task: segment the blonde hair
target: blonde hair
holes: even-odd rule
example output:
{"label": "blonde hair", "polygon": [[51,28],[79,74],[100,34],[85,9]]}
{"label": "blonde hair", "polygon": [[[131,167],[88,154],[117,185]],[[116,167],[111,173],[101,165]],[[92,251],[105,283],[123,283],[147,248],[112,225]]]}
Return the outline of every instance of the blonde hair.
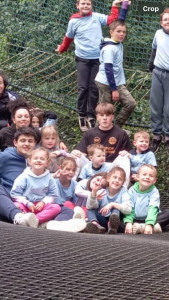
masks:
{"label": "blonde hair", "polygon": [[30,159],[31,159],[33,155],[41,151],[43,151],[46,155],[47,160],[49,161],[50,159],[50,153],[47,149],[43,147],[40,147],[35,149],[30,153],[29,158]]}
{"label": "blonde hair", "polygon": [[149,164],[145,164],[141,166],[138,171],[138,174],[140,174],[140,173],[144,167],[147,167],[151,169],[152,171],[153,169],[154,175],[157,179],[157,170],[156,169],[153,165]]}
{"label": "blonde hair", "polygon": [[87,149],[88,156],[93,156],[93,155],[95,151],[96,150],[100,150],[104,152],[106,152],[106,149],[103,145],[99,144],[92,144],[88,146]]}
{"label": "blonde hair", "polygon": [[135,133],[134,136],[134,141],[137,141],[137,139],[142,138],[150,140],[150,136],[148,132],[144,131],[139,131]]}
{"label": "blonde hair", "polygon": [[115,167],[111,169],[107,175],[107,178],[109,178],[117,171],[118,171],[123,179],[123,184],[126,179],[126,174],[124,170],[125,169],[123,169],[120,167]]}
{"label": "blonde hair", "polygon": [[51,136],[56,138],[56,146],[60,145],[59,144],[59,136],[58,131],[55,126],[51,125],[49,126],[44,126],[41,130],[41,145],[42,143],[42,139],[47,137]]}

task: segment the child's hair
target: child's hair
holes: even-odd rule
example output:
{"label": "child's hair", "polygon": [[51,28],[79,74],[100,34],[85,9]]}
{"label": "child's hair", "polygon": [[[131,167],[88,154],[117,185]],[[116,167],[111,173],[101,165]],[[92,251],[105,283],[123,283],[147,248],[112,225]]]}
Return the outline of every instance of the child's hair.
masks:
{"label": "child's hair", "polygon": [[18,141],[18,140],[21,135],[30,136],[34,138],[36,143],[37,141],[38,143],[38,137],[36,131],[35,132],[34,128],[28,127],[23,127],[19,129],[15,132],[14,136],[14,140],[17,141]]}
{"label": "child's hair", "polygon": [[[79,4],[80,2],[80,0],[76,0],[76,4]],[[92,5],[92,0],[89,0],[91,3]]]}
{"label": "child's hair", "polygon": [[59,142],[59,137],[58,132],[55,126],[51,125],[50,126],[46,126],[42,127],[41,132],[41,145],[42,143],[42,139],[43,137],[47,137],[51,136],[56,138],[56,146],[58,146]]}
{"label": "child's hair", "polygon": [[114,115],[115,111],[115,108],[114,107],[111,103],[105,102],[98,104],[95,111],[96,111],[96,115],[99,114],[104,115],[102,114],[110,115]]}
{"label": "child's hair", "polygon": [[96,150],[100,150],[104,152],[106,152],[106,149],[103,145],[99,144],[92,144],[88,146],[87,149],[88,156],[93,156],[93,155],[95,151]]}
{"label": "child's hair", "polygon": [[109,25],[109,30],[113,31],[119,26],[125,26],[127,30],[127,28],[126,23],[122,20],[118,20],[118,19],[114,21]]}
{"label": "child's hair", "polygon": [[102,186],[102,188],[106,188],[108,184],[107,181],[107,172],[99,172],[101,173],[97,173],[90,178],[87,183],[86,189],[90,191],[91,191],[91,187],[90,186],[91,182],[93,179],[94,178],[100,176],[102,176],[104,180]]}
{"label": "child's hair", "polygon": [[39,121],[39,127],[42,127],[43,126],[44,118],[44,111],[40,109],[34,108],[36,109],[31,109],[30,113],[31,117],[31,124],[32,122],[33,117],[37,117]]}
{"label": "child's hair", "polygon": [[135,133],[134,136],[134,141],[137,141],[138,137],[139,138],[149,139],[150,141],[150,136],[148,132],[144,131],[139,131]]}
{"label": "child's hair", "polygon": [[156,178],[157,176],[157,169],[153,166],[150,164],[145,164],[141,166],[138,171],[138,174],[140,174],[141,170],[145,167],[147,167],[151,169],[152,171],[153,169],[154,175]]}
{"label": "child's hair", "polygon": [[8,80],[6,74],[4,74],[1,70],[0,73],[0,77],[2,77],[5,88],[5,90],[8,84]]}
{"label": "child's hair", "polygon": [[62,169],[67,165],[70,164],[72,164],[74,171],[76,171],[77,167],[77,165],[75,159],[72,157],[64,157],[60,162],[59,166],[61,170]]}
{"label": "child's hair", "polygon": [[17,110],[22,109],[26,109],[28,112],[30,116],[29,106],[26,100],[25,98],[24,100],[24,98],[20,96],[17,100],[13,101],[10,101],[8,105],[8,109],[10,110],[12,117],[13,118],[14,118],[17,111]]}
{"label": "child's hair", "polygon": [[167,9],[164,9],[163,13],[160,14],[160,21],[162,21],[163,17],[163,16],[165,13],[169,13],[169,8],[165,8]]}
{"label": "child's hair", "polygon": [[47,160],[50,161],[50,153],[47,149],[43,147],[40,147],[35,149],[30,153],[29,158],[30,159],[31,159],[33,155],[41,151],[43,151],[46,155]]}
{"label": "child's hair", "polygon": [[107,175],[107,178],[110,178],[116,171],[120,172],[120,174],[123,179],[123,184],[126,179],[126,174],[124,170],[125,169],[123,169],[120,167],[115,167],[111,169]]}

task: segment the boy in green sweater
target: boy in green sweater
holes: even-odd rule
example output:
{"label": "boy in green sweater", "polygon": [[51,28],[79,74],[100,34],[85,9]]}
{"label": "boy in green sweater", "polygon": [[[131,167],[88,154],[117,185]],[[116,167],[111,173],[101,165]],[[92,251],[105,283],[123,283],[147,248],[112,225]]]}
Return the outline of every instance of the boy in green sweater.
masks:
{"label": "boy in green sweater", "polygon": [[[135,234],[142,233],[147,234],[158,233],[162,232],[160,224],[160,219],[158,220],[159,211],[160,203],[160,197],[159,192],[155,185],[157,178],[157,171],[155,167],[149,164],[144,164],[146,165],[141,166],[139,170],[138,175],[139,180],[129,189],[129,193],[131,197],[132,203],[132,210],[131,214],[125,216],[123,220],[125,224],[125,234]],[[167,209],[166,218],[165,222],[169,221],[169,212]]]}

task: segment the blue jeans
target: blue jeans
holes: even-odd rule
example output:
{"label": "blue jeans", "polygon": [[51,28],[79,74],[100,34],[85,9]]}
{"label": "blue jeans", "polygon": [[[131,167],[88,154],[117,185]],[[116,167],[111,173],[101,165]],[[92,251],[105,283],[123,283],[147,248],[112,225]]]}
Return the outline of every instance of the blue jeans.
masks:
{"label": "blue jeans", "polygon": [[91,209],[87,210],[88,218],[89,222],[96,221],[102,226],[106,228],[107,230],[109,218],[112,213],[114,213],[118,215],[119,217],[120,215],[120,211],[116,209],[112,209],[110,213],[106,216],[104,216],[99,212],[100,208],[96,209]]}

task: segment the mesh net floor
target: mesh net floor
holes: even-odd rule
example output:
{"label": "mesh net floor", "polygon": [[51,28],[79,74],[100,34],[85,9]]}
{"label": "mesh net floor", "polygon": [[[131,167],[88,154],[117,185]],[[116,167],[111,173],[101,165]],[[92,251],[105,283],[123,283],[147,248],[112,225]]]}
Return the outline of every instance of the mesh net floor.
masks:
{"label": "mesh net floor", "polygon": [[0,273],[0,300],[13,299],[22,300],[43,299],[59,300],[76,299],[85,300],[89,299],[93,300],[110,299],[154,299],[169,299],[169,234],[168,232],[158,235],[147,236],[139,235],[135,236],[119,235],[93,235],[82,233],[72,233],[22,227],[0,222],[0,234],[1,238],[0,249],[1,264]]}

